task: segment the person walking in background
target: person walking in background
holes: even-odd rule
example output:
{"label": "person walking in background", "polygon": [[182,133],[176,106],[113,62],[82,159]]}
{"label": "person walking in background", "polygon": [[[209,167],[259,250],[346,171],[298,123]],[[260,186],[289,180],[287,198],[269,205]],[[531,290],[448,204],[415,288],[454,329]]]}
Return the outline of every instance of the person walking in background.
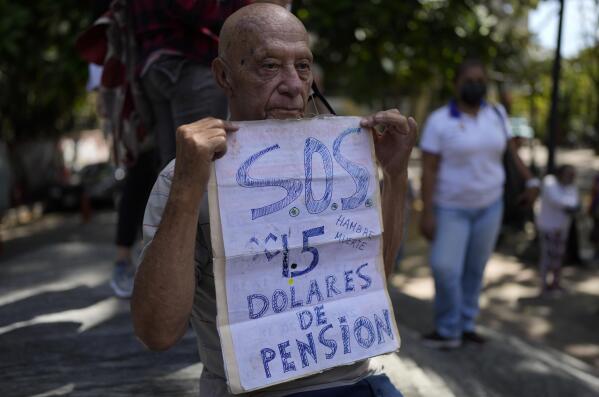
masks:
{"label": "person walking in background", "polygon": [[[151,134],[158,153],[158,169],[164,168],[175,156],[175,132],[177,127],[207,117],[227,119],[227,99],[212,77],[211,64],[218,52],[218,34],[225,19],[238,9],[254,1],[248,0],[209,1],[193,0],[179,0],[168,2],[153,0],[129,0],[130,9],[137,50],[136,66],[143,93],[152,114]],[[154,171],[153,159],[148,154],[138,159],[138,165],[129,171],[129,183],[125,183],[117,233],[117,263],[111,284],[117,295],[125,297],[131,296],[134,272],[130,266],[131,248],[142,222],[144,208],[157,173],[148,174],[148,169]],[[289,8],[291,0],[271,1]],[[203,207],[207,209],[207,200],[203,200]],[[207,217],[201,221],[207,223]]]}
{"label": "person walking in background", "polygon": [[254,2],[264,2],[277,4],[290,9],[292,0],[229,0],[225,1],[207,0],[177,0],[169,2],[154,0],[131,0],[135,34],[139,49],[139,72],[144,90],[149,100],[154,116],[153,135],[159,149],[160,169],[175,157],[175,132],[177,127],[193,122],[205,117],[227,118],[227,101],[225,95],[217,86],[211,73],[211,63],[217,55],[218,35],[225,19],[239,8]]}
{"label": "person walking in background", "polygon": [[143,87],[149,99],[154,116],[153,134],[159,151],[161,169],[175,157],[175,131],[178,126],[190,123],[209,116],[223,119],[227,119],[227,101],[225,95],[217,86],[212,75],[210,66],[217,53],[219,31],[224,20],[235,11],[252,2],[248,0],[214,1],[182,0],[167,2],[153,0],[131,0],[135,34],[140,51],[139,70]]}
{"label": "person walking in background", "polygon": [[147,133],[147,127],[151,125],[152,115],[135,74],[137,63],[135,41],[131,32],[131,17],[128,0],[93,1],[96,20],[92,26],[82,33],[77,40],[76,46],[82,57],[90,63],[88,89],[97,93],[97,110],[104,132],[113,138],[113,160],[124,168],[125,174],[120,197],[117,204],[116,247],[116,257],[110,284],[115,296],[128,299],[132,294],[133,280],[136,269],[133,252],[133,247],[139,239],[146,202],[158,172],[158,166],[155,145],[151,135]]}
{"label": "person walking in background", "polygon": [[[574,183],[576,174],[574,167],[567,165],[563,165],[557,169],[556,175],[548,175],[544,178],[541,192],[540,209],[537,219],[537,225],[539,234],[540,250],[539,267],[542,287],[541,295],[551,291],[561,291],[560,280],[561,267],[568,239],[568,235],[573,216],[580,209],[578,191]],[[549,274],[551,272],[551,283],[547,283]]]}
{"label": "person walking in background", "polygon": [[[127,160],[124,165],[125,175],[119,199],[117,205],[117,220],[115,241],[117,253],[110,282],[114,295],[120,298],[130,298],[133,286],[133,280],[136,268],[133,258],[133,248],[136,242],[140,239],[142,222],[146,204],[153,184],[158,173],[156,152],[151,137],[135,134],[140,140],[139,144],[140,150],[134,155],[128,152],[126,156]],[[115,96],[113,90],[105,90],[99,82],[92,88],[97,92],[98,114],[102,119],[103,130],[114,137],[118,136],[115,132],[117,125],[123,123],[121,111],[116,109]],[[91,70],[98,70],[96,64],[94,69],[90,67],[90,80],[94,79]],[[114,145],[122,145],[117,140]],[[88,82],[88,87],[93,83]]]}
{"label": "person walking in background", "polygon": [[115,295],[121,298],[131,298],[136,265],[133,259],[133,247],[140,238],[140,234],[146,204],[153,185],[158,172],[155,150],[153,148],[140,153],[134,163],[127,168],[118,209],[116,235],[117,257],[110,284]]}
{"label": "person walking in background", "polygon": [[432,113],[425,124],[420,145],[422,152],[422,189],[423,211],[420,223],[421,232],[431,243],[429,259],[435,284],[434,315],[435,331],[422,337],[424,345],[436,348],[457,348],[464,342],[484,343],[484,339],[475,331],[475,320],[479,311],[479,296],[485,266],[494,248],[502,219],[503,203],[502,199],[505,176],[502,159],[506,149],[514,156],[519,171],[527,182],[524,200],[531,204],[538,194],[539,181],[533,177],[518,156],[514,143],[510,141],[511,135],[506,113],[503,107],[488,104],[484,99],[487,91],[487,77],[484,65],[479,60],[467,60],[455,72],[454,86],[456,98],[446,105]]}

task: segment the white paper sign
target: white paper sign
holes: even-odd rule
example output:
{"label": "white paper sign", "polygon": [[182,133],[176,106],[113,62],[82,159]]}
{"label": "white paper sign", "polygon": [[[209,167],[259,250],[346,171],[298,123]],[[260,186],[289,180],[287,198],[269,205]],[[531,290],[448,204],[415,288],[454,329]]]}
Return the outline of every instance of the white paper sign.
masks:
{"label": "white paper sign", "polygon": [[228,153],[216,162],[210,184],[210,208],[218,314],[217,319],[229,386],[233,394],[262,388],[399,349],[399,336],[386,287],[382,257],[382,229],[379,188],[371,134],[359,128],[359,117],[330,117],[301,121],[268,121],[239,123],[241,129],[228,135]]}

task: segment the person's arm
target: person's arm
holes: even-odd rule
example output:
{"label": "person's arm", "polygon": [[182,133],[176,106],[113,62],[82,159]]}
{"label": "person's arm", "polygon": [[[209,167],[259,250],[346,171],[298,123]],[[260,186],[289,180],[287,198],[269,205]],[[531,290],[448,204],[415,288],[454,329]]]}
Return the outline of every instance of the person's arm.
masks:
{"label": "person's arm", "polygon": [[403,236],[405,216],[404,204],[406,199],[408,173],[407,169],[396,175],[385,173],[383,178],[382,201],[383,226],[384,230],[383,249],[383,255],[385,267],[385,274],[389,277],[392,272],[397,254],[404,236]]}
{"label": "person's arm", "polygon": [[[513,157],[517,170],[520,175],[524,180],[528,181],[536,179],[530,170],[524,163],[519,155],[517,145],[515,140],[512,138],[508,140],[508,145],[507,149]],[[539,183],[540,186],[540,180]]]}
{"label": "person's arm", "polygon": [[507,145],[507,150],[509,150],[516,166],[517,171],[526,182],[526,189],[520,198],[520,202],[528,206],[532,206],[535,200],[538,198],[541,184],[539,179],[534,176],[530,170],[524,163],[519,155],[517,146],[515,141],[513,138],[508,140]]}
{"label": "person's arm", "polygon": [[144,344],[152,350],[166,350],[175,344],[185,333],[192,308],[195,286],[195,272],[194,253],[200,202],[206,190],[206,185],[209,178],[211,161],[226,152],[226,131],[236,130],[234,126],[221,120],[207,118],[191,124],[179,127],[177,131],[177,157],[170,193],[157,231],[145,254],[136,275],[131,303],[131,309],[135,333]]}
{"label": "person's arm", "polygon": [[420,223],[420,229],[423,236],[430,241],[434,238],[436,223],[434,212],[433,198],[436,184],[440,160],[440,155],[423,151],[422,154],[422,166],[421,189],[421,197],[423,204],[423,208]]}
{"label": "person's arm", "polygon": [[[384,233],[383,246],[383,256],[386,276],[390,276],[394,265],[396,255],[403,237],[404,205],[407,188],[407,168],[411,151],[416,142],[417,134],[417,124],[413,118],[405,118],[397,109],[385,110],[363,119],[361,123],[362,127],[371,129],[374,139],[375,153],[383,172],[382,212]],[[374,129],[378,126],[384,131],[380,133]]]}
{"label": "person's arm", "polygon": [[543,184],[543,200],[551,204],[555,207],[561,208],[568,211],[573,210],[578,208],[578,195],[574,192],[569,193],[565,193],[560,187],[555,177],[553,177],[552,180]]}

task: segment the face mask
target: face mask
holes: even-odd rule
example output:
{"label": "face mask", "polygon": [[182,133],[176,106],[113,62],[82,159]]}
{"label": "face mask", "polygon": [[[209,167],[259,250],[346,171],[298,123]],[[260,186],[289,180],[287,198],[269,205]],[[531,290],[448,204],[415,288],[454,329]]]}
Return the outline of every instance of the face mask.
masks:
{"label": "face mask", "polygon": [[467,104],[471,106],[475,106],[480,104],[486,94],[487,88],[485,83],[466,81],[462,86],[459,94],[462,101]]}

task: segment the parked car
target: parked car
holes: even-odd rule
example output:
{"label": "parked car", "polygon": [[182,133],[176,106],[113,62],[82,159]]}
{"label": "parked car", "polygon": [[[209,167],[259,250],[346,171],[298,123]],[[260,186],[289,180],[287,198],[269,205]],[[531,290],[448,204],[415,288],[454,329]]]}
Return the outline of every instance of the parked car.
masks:
{"label": "parked car", "polygon": [[116,167],[111,162],[101,162],[83,167],[79,173],[82,187],[91,201],[92,205],[97,206],[104,206],[116,208],[119,200],[122,186],[123,173],[122,170]]}
{"label": "parked car", "polygon": [[46,206],[46,211],[75,210],[80,209],[84,193],[90,201],[91,205],[97,208],[101,207],[116,208],[120,197],[123,175],[122,170],[116,167],[110,162],[102,162],[88,165],[87,165],[77,172],[73,172],[65,177],[63,182],[50,187],[48,191]]}

